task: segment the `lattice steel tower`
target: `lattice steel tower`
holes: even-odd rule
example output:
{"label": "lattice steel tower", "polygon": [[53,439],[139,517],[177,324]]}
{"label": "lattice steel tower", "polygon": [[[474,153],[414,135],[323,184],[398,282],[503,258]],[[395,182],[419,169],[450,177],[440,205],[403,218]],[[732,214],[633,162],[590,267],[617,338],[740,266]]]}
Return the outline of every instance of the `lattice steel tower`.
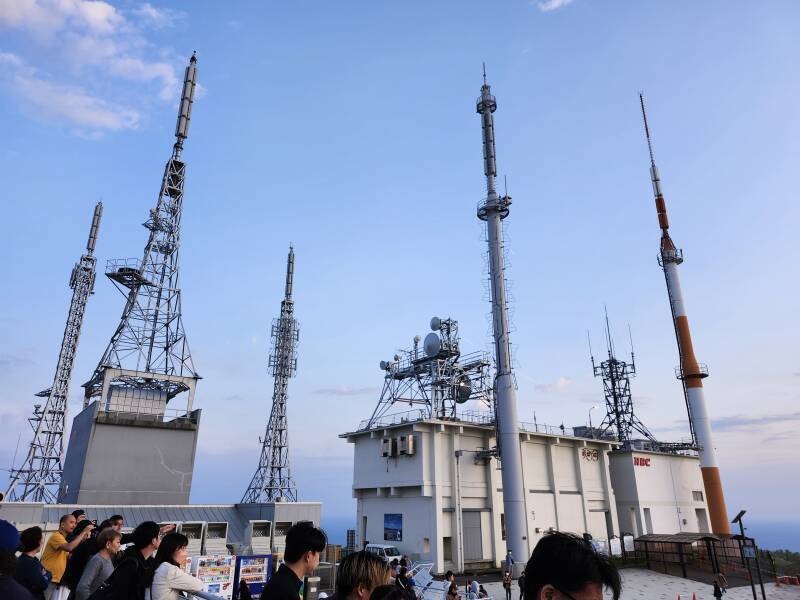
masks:
{"label": "lattice steel tower", "polygon": [[639,434],[654,444],[660,444],[634,413],[630,384],[630,379],[636,376],[636,369],[633,349],[631,341],[631,363],[616,359],[607,312],[605,318],[605,334],[607,350],[607,359],[597,365],[590,348],[590,354],[594,377],[602,377],[606,407],[606,415],[597,431],[599,438],[609,434],[629,448],[634,432]]}
{"label": "lattice steel tower", "polygon": [[63,468],[65,450],[64,437],[70,381],[88,298],[93,292],[95,279],[96,259],[94,252],[103,207],[101,202],[96,204],[85,252],[73,269],[70,280],[70,287],[73,292],[53,382],[50,388],[39,392],[36,396],[46,398],[44,405],[35,405],[33,415],[29,420],[34,433],[25,461],[18,469],[12,470],[10,483],[6,495],[10,501],[53,503],[57,501]]}
{"label": "lattice steel tower", "polygon": [[180,233],[186,165],[181,156],[184,143],[187,138],[197,74],[196,58],[193,54],[186,72],[175,132],[176,139],[171,156],[166,165],[156,206],[143,226],[150,232],[142,259],[121,259],[108,261],[106,274],[127,299],[120,322],[92,376],[83,386],[85,390],[84,408],[96,397],[101,397],[101,410],[136,414],[163,415],[167,403],[178,394],[188,391],[187,410],[191,409],[196,382],[199,378],[194,368],[182,321],[179,270]]}
{"label": "lattice steel tower", "polygon": [[287,261],[285,296],[281,303],[280,316],[272,322],[272,349],[269,359],[270,374],[274,377],[274,383],[271,413],[262,445],[259,463],[254,475],[242,499],[242,503],[254,503],[284,501],[298,501],[296,486],[291,476],[289,464],[287,416],[286,411],[288,380],[296,375],[297,361],[297,345],[299,341],[299,323],[294,317],[294,306],[292,296],[294,265],[294,250],[290,245]]}

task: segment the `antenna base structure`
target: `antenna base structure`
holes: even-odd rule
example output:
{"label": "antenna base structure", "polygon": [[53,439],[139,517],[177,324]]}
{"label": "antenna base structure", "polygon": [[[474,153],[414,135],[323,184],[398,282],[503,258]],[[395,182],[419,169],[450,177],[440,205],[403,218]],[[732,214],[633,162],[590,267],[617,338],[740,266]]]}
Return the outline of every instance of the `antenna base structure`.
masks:
{"label": "antenna base structure", "polygon": [[88,299],[93,293],[96,274],[96,259],[94,253],[103,206],[99,201],[95,207],[86,250],[72,270],[69,284],[73,292],[53,382],[50,387],[36,394],[40,398],[46,398],[44,404],[35,404],[33,416],[28,419],[33,431],[33,437],[26,457],[20,468],[12,468],[10,482],[5,495],[11,501],[53,503],[58,501],[65,455],[64,437],[66,424],[70,382]]}
{"label": "antenna base structure", "polygon": [[291,474],[289,458],[287,413],[288,389],[288,380],[296,375],[297,365],[297,349],[300,327],[298,322],[294,317],[294,307],[292,295],[295,254],[290,246],[287,262],[285,296],[281,304],[280,316],[273,321],[271,330],[272,350],[269,359],[269,370],[274,379],[272,406],[268,423],[262,445],[259,463],[241,502],[248,503],[282,502],[287,501],[296,502],[298,498],[297,488]]}
{"label": "antenna base structure", "polygon": [[430,323],[431,332],[425,338],[422,349],[420,348],[421,336],[415,336],[413,349],[397,351],[392,360],[380,362],[380,368],[384,373],[384,382],[379,401],[370,418],[360,423],[358,430],[366,430],[404,420],[433,419],[457,420],[460,414],[465,415],[476,411],[460,411],[468,401],[479,401],[484,409],[493,407],[490,371],[491,357],[485,352],[461,353],[457,321],[453,319],[433,317]]}
{"label": "antenna base structure", "polygon": [[106,275],[127,299],[119,324],[89,381],[84,384],[84,409],[96,398],[101,401],[100,410],[109,413],[124,413],[151,418],[163,418],[168,403],[178,396],[187,392],[185,411],[187,415],[192,410],[196,385],[200,378],[194,367],[182,320],[179,266],[180,235],[186,167],[181,155],[188,131],[197,75],[196,58],[193,54],[186,69],[176,128],[172,155],[166,164],[157,202],[143,225],[149,234],[142,259],[120,259],[107,261]]}

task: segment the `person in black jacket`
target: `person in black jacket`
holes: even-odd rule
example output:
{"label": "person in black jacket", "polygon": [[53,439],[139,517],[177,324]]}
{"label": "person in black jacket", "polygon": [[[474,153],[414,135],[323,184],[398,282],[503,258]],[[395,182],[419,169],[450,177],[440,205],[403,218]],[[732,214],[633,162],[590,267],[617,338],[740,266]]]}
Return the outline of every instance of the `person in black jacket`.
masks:
{"label": "person in black jacket", "polygon": [[116,600],[144,600],[145,590],[149,587],[152,580],[154,568],[153,554],[158,548],[160,540],[158,523],[146,521],[139,524],[132,533],[133,545],[124,552],[123,557],[108,580],[111,590],[111,599]]}
{"label": "person in black jacket", "polygon": [[41,564],[36,555],[41,548],[44,540],[43,530],[39,527],[32,527],[20,532],[20,549],[22,553],[18,558],[14,574],[14,578],[21,584],[30,591],[37,600],[44,600],[44,593],[50,583],[51,575]]}
{"label": "person in black jacket", "polygon": [[287,533],[284,557],[284,562],[270,579],[262,594],[262,598],[266,600],[301,600],[302,594],[303,578],[312,574],[319,564],[320,560],[320,553],[324,550],[327,540],[325,533],[307,521],[300,521],[291,527]]}

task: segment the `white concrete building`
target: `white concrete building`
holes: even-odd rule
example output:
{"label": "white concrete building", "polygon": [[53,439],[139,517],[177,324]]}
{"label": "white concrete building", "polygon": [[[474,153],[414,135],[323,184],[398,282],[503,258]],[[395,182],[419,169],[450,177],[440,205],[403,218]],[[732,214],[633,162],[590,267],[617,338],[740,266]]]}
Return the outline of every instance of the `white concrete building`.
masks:
{"label": "white concrete building", "polygon": [[707,507],[698,457],[649,451],[627,450],[617,450],[609,454],[611,479],[615,494],[620,530],[637,536],[651,533],[710,532]]}
{"label": "white concrete building", "polygon": [[[495,429],[490,423],[461,420],[420,419],[413,421],[401,421],[341,435],[354,445],[354,472],[353,493],[357,501],[357,543],[391,543],[413,558],[433,562],[435,572],[461,571],[490,566],[499,567],[506,554],[504,539],[501,478],[496,459],[482,453],[495,446]],[[522,450],[529,547],[533,548],[542,535],[550,529],[589,534],[598,539],[607,539],[619,531],[615,499],[610,476],[608,452],[617,446],[616,442],[578,438],[550,433],[523,431],[519,434]]]}

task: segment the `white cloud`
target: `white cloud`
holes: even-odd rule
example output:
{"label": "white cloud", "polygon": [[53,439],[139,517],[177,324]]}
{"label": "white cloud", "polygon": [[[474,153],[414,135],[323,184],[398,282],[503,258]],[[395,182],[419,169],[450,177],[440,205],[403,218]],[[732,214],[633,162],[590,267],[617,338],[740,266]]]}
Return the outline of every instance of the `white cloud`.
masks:
{"label": "white cloud", "polygon": [[535,5],[543,12],[548,12],[556,10],[564,7],[572,3],[574,0],[536,0]]}
{"label": "white cloud", "polygon": [[165,8],[157,8],[147,2],[132,11],[132,13],[141,19],[145,23],[158,28],[170,27],[174,25],[176,21],[185,17],[185,13]]}
{"label": "white cloud", "polygon": [[568,388],[571,385],[572,381],[569,377],[561,376],[553,382],[534,385],[536,391],[545,393],[562,392]]}
{"label": "white cloud", "polygon": [[[52,120],[78,126],[77,134],[94,139],[99,131],[116,131],[136,128],[140,120],[140,110],[123,107],[111,99],[116,96],[145,106],[154,92],[164,102],[174,102],[180,89],[180,79],[169,59],[172,53],[156,47],[143,36],[147,27],[167,27],[186,15],[178,11],[158,8],[147,2],[132,10],[121,12],[104,0],[0,0],[0,30],[8,28],[26,32],[34,42],[47,48],[50,57],[43,69],[23,73],[20,63],[10,64],[20,56],[1,54],[0,64],[17,68],[18,72],[10,85],[32,110],[25,111]],[[143,84],[125,90],[113,83],[113,78]],[[44,101],[36,97],[37,93],[57,94]],[[47,74],[58,72],[60,81],[52,80]],[[156,86],[156,90],[148,90],[148,86]],[[157,53],[158,59],[148,56]]]}
{"label": "white cloud", "polygon": [[112,33],[124,24],[125,19],[119,13],[114,6],[101,0],[0,0],[0,23],[8,27],[26,30],[38,36],[46,36],[51,35],[65,28],[73,27],[90,31],[95,33],[107,35]]}
{"label": "white cloud", "polygon": [[135,129],[138,125],[141,115],[135,110],[115,105],[92,95],[81,87],[55,83],[42,78],[37,74],[36,70],[28,65],[19,57],[10,53],[0,53],[0,82],[14,93],[21,101],[22,110],[36,119],[67,124],[74,127],[73,131],[81,137],[96,139],[106,131],[117,131],[125,129]]}
{"label": "white cloud", "polygon": [[81,128],[87,128],[95,131],[99,130],[116,131],[123,129],[135,129],[138,125],[140,117],[137,111],[113,105],[99,98],[90,95],[80,88],[57,84],[30,76],[20,74],[15,77],[13,87],[15,92],[27,102],[26,108],[47,119],[58,121],[66,121]]}

